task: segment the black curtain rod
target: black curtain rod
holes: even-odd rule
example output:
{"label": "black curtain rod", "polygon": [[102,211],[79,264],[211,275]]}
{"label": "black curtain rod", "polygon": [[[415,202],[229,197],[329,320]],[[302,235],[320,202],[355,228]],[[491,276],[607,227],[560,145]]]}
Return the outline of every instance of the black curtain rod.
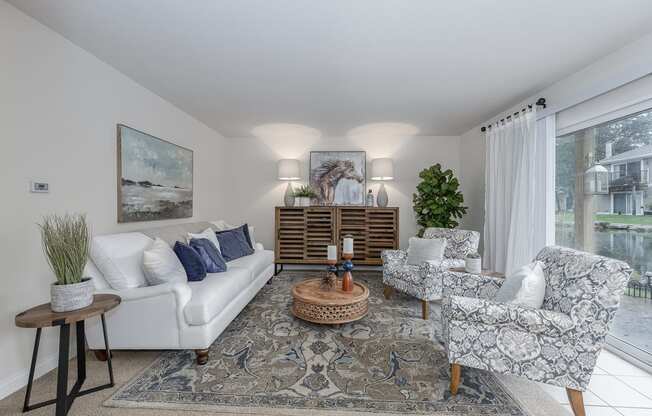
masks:
{"label": "black curtain rod", "polygon": [[[516,112],[499,121],[501,123],[505,122],[505,119],[509,121],[512,117],[513,116],[517,116],[521,112],[526,112],[527,110],[532,108],[532,105],[528,105],[527,107],[522,109],[520,112]],[[540,98],[536,101],[535,105],[538,106],[542,106],[545,110],[546,106],[546,99],[544,98]],[[483,126],[481,129],[481,132],[485,132],[486,130],[491,128],[491,125],[487,126]]]}

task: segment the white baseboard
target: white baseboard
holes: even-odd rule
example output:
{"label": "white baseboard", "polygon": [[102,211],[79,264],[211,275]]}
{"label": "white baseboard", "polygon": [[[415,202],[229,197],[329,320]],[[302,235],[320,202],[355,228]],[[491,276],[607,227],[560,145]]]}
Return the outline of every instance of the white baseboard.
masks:
{"label": "white baseboard", "polygon": [[[2,380],[0,380],[0,399],[4,398],[26,386],[29,378],[29,366],[19,371],[18,371]],[[36,380],[43,375],[58,367],[58,352],[39,359],[35,368],[35,374],[34,379]],[[76,358],[76,351],[70,351],[70,359]],[[52,392],[53,398],[56,392]]]}

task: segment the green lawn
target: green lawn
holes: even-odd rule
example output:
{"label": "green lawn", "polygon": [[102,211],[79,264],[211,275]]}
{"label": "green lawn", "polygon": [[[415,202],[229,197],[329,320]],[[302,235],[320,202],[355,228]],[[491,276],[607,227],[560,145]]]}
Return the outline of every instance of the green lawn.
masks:
{"label": "green lawn", "polygon": [[[611,223],[615,223],[637,225],[652,225],[652,216],[616,215],[618,214],[598,214],[594,216],[594,221]],[[557,222],[574,223],[574,215],[572,212],[556,213],[556,218]]]}

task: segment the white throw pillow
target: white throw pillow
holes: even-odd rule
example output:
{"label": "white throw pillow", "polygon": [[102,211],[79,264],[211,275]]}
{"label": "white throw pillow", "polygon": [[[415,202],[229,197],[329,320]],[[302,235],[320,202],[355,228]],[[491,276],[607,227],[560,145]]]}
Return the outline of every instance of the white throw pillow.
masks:
{"label": "white throw pillow", "polygon": [[133,232],[127,233],[113,234],[93,237],[90,252],[90,257],[110,286],[116,290],[121,290],[146,286],[146,279],[142,268],[143,251],[150,247],[153,240],[142,233]]}
{"label": "white throw pillow", "polygon": [[437,238],[429,239],[414,237],[410,237],[409,242],[407,264],[412,265],[419,265],[428,261],[440,261],[442,260],[446,245],[446,240]]}
{"label": "white throw pillow", "polygon": [[538,309],[542,307],[545,294],[546,285],[544,271],[543,273],[542,263],[537,261],[520,268],[508,276],[495,296],[494,300],[499,302],[512,303],[527,306]]}
{"label": "white throw pillow", "polygon": [[162,239],[158,238],[152,243],[151,247],[143,252],[143,268],[149,285],[157,285],[165,283],[179,282],[183,282],[187,280],[186,272],[177,256],[170,246]]}
{"label": "white throw pillow", "polygon": [[192,233],[187,233],[187,242],[189,243],[191,239],[195,238],[198,239],[202,238],[207,239],[213,243],[217,249],[221,253],[219,242],[217,238],[214,230],[208,227],[207,229],[198,234]]}
{"label": "white throw pillow", "polygon": [[[216,227],[218,231],[222,231],[232,229],[239,227],[234,225],[230,224],[223,220],[218,220],[209,222]],[[255,249],[257,249],[257,246],[254,235],[255,228],[251,225],[247,225],[252,246]]]}

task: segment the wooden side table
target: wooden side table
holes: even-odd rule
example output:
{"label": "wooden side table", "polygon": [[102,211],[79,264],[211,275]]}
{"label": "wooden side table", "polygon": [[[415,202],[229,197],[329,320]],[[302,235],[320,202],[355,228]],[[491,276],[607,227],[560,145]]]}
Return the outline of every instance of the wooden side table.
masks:
{"label": "wooden side table", "polygon": [[[40,305],[16,315],[15,320],[16,326],[24,328],[36,328],[36,335],[23,409],[25,412],[56,403],[56,416],[65,416],[77,397],[115,386],[104,313],[119,305],[122,299],[118,296],[107,294],[94,295],[93,303],[87,307],[73,311],[58,313],[52,311],[49,303]],[[42,328],[60,326],[58,367],[57,374],[57,398],[30,405],[29,403]],[[109,374],[110,383],[80,391],[86,377],[85,340],[85,320],[99,315],[101,317]],[[77,340],[77,379],[70,393],[67,393],[70,332],[70,325],[75,323]]]}

